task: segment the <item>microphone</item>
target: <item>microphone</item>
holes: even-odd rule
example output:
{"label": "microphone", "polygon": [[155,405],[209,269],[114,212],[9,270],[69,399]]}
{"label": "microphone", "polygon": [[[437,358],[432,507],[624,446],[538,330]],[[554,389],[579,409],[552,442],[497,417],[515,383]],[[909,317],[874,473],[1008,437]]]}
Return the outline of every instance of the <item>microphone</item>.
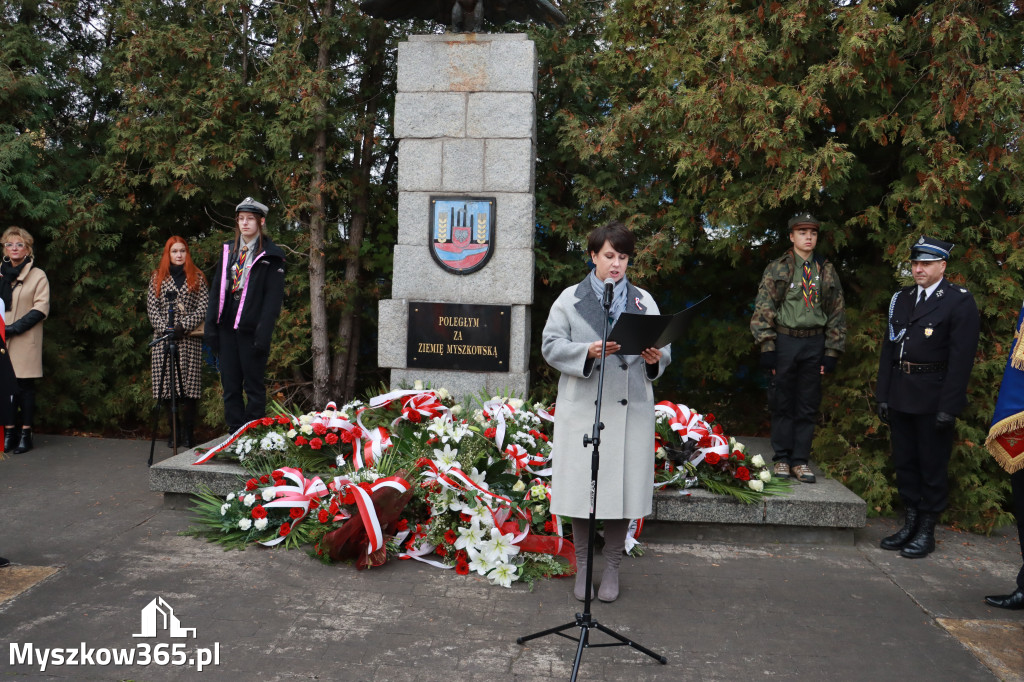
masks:
{"label": "microphone", "polygon": [[613,290],[615,283],[614,279],[610,278],[607,278],[604,283],[604,291],[602,304],[605,309],[610,309],[613,297]]}

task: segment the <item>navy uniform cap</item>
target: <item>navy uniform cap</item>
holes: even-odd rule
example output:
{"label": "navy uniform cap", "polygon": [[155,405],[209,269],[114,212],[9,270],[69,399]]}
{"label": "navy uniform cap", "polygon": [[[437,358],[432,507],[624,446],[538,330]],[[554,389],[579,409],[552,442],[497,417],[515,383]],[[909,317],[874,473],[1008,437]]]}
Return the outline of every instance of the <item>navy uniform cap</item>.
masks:
{"label": "navy uniform cap", "polygon": [[242,212],[247,212],[257,214],[265,218],[267,215],[269,210],[267,206],[257,201],[251,197],[246,197],[243,201],[236,206],[236,214]]}
{"label": "navy uniform cap", "polygon": [[917,242],[911,248],[911,261],[931,261],[948,260],[954,244],[926,236],[921,236]]}
{"label": "navy uniform cap", "polygon": [[788,224],[789,229],[793,230],[795,226],[805,225],[820,229],[821,222],[808,212],[804,212],[796,215],[789,219]]}

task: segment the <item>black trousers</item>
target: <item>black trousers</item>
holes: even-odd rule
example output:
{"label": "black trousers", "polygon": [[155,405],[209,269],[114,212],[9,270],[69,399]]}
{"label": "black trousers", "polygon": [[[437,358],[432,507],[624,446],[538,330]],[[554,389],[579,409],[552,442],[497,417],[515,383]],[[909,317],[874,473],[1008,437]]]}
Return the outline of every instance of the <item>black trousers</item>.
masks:
{"label": "black trousers", "polygon": [[[1013,494],[1013,508],[1017,523],[1018,535],[1022,556],[1022,561],[1024,561],[1024,468],[1011,475],[1011,482]],[[1024,590],[1024,563],[1022,563],[1022,567],[1019,572],[1017,578],[1017,588]]]}
{"label": "black trousers", "polygon": [[252,334],[235,331],[230,328],[230,320],[233,316],[226,320],[223,316],[218,331],[220,345],[219,352],[219,361],[223,393],[225,420],[229,430],[232,433],[248,422],[265,416],[266,400],[265,375],[268,354],[254,347]]}
{"label": "black trousers", "polygon": [[776,340],[776,352],[777,362],[775,374],[769,381],[768,399],[772,417],[771,430],[771,444],[775,453],[774,460],[794,465],[807,463],[809,459],[816,421],[821,399],[821,368],[824,351],[824,334],[803,339],[779,334]]}
{"label": "black trousers", "polygon": [[893,463],[896,473],[897,488],[905,507],[912,507],[927,513],[941,513],[948,505],[948,480],[947,471],[953,444],[954,430],[952,426],[940,428],[935,425],[935,413],[913,414],[890,410],[890,427]]}

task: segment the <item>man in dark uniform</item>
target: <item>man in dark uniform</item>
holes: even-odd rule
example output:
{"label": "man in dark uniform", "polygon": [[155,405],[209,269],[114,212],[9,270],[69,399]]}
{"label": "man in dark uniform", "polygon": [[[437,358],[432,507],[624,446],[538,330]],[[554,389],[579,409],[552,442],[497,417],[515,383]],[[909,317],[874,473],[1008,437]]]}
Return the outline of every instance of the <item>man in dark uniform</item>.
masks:
{"label": "man in dark uniform", "polygon": [[820,222],[808,213],[802,213],[789,220],[791,249],[767,266],[758,289],[750,327],[754,340],[760,347],[760,366],[770,373],[768,399],[771,411],[771,442],[774,452],[773,474],[780,478],[794,477],[803,483],[815,483],[815,476],[808,464],[821,395],[821,376],[834,371],[845,342],[845,307],[842,289],[835,269],[830,262],[815,254]]}
{"label": "man in dark uniform", "polygon": [[890,301],[887,332],[882,346],[876,392],[879,418],[890,426],[892,453],[898,490],[906,511],[904,527],[881,541],[882,549],[899,550],[902,557],[921,558],[935,550],[934,527],[948,500],[947,469],[952,450],[955,418],[966,407],[966,390],[977,348],[979,332],[979,314],[972,294],[943,278],[953,244],[922,236],[911,250],[911,269],[916,285],[899,290]]}

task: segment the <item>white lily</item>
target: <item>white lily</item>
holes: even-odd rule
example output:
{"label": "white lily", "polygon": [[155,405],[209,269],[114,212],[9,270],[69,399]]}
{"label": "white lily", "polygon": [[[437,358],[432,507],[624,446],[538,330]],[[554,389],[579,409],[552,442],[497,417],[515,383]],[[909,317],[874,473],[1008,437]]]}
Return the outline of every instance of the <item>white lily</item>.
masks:
{"label": "white lily", "polygon": [[484,533],[480,527],[478,519],[474,519],[468,527],[459,527],[457,531],[459,535],[454,544],[455,549],[459,550],[477,546],[484,542]]}
{"label": "white lily", "polygon": [[496,565],[487,575],[488,579],[494,584],[500,585],[504,587],[511,587],[511,583],[517,578],[518,573],[518,569],[514,564],[503,562]]}
{"label": "white lily", "polygon": [[481,546],[481,550],[487,557],[491,561],[496,563],[503,562],[507,562],[510,557],[518,553],[520,549],[513,541],[515,536],[511,533],[503,534],[499,528],[493,527],[491,530],[491,539],[484,542]]}
{"label": "white lily", "polygon": [[494,568],[494,564],[484,555],[484,553],[473,547],[467,547],[467,554],[470,559],[468,565],[469,569],[482,576],[484,576]]}

